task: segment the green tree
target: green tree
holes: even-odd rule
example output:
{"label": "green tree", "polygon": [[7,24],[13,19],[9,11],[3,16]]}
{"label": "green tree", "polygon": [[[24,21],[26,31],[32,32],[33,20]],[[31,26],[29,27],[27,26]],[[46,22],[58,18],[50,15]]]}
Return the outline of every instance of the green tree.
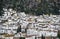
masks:
{"label": "green tree", "polygon": [[25,39],[25,37],[20,37],[20,39]]}
{"label": "green tree", "polygon": [[3,14],[3,0],[0,0],[0,16],[4,15]]}
{"label": "green tree", "polygon": [[18,26],[17,33],[20,32],[21,32],[21,25],[19,28]]}
{"label": "green tree", "polygon": [[44,37],[42,34],[41,39],[45,39],[45,35]]}
{"label": "green tree", "polygon": [[57,35],[59,39],[60,37],[60,32],[58,30],[58,35]]}

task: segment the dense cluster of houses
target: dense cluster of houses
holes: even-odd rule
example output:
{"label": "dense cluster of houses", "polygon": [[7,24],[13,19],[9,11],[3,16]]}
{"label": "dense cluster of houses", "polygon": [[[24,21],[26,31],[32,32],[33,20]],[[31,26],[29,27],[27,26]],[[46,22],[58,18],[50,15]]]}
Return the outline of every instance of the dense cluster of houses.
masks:
{"label": "dense cluster of houses", "polygon": [[[60,29],[60,15],[52,15],[48,16],[50,15],[44,15],[36,16],[32,15],[34,16],[23,13],[25,12],[20,12],[20,13],[15,11],[15,10],[10,9],[6,10],[8,9],[3,9],[4,11],[4,15],[2,16],[0,16],[0,38],[3,39],[20,39],[20,37],[24,37],[26,39],[43,39],[41,38],[42,36],[46,38],[44,39],[56,39],[58,34],[58,32]],[[17,33],[17,29],[20,28],[22,28],[19,30],[21,31]]]}

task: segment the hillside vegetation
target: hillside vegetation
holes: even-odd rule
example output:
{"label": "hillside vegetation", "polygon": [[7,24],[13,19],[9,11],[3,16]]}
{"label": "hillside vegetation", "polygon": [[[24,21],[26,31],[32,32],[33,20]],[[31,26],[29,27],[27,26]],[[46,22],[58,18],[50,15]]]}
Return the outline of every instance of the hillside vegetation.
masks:
{"label": "hillside vegetation", "polygon": [[7,9],[11,8],[17,11],[18,12],[25,12],[27,14],[39,15],[46,14],[50,14],[59,15],[59,8],[60,10],[59,5],[60,3],[56,3],[59,1],[49,0],[1,0],[0,3],[1,4],[0,7],[0,15],[2,12],[1,13],[2,9],[3,8],[7,8]]}

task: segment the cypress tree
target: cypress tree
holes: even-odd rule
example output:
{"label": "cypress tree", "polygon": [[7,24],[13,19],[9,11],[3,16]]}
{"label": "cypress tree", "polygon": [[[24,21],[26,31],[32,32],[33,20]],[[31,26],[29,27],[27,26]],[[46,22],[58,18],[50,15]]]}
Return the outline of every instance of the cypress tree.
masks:
{"label": "cypress tree", "polygon": [[42,35],[41,39],[45,39],[46,38]]}
{"label": "cypress tree", "polygon": [[19,28],[18,26],[17,33],[20,32],[21,32],[21,25]]}
{"label": "cypress tree", "polygon": [[3,0],[0,0],[0,16],[2,16],[3,12]]}

